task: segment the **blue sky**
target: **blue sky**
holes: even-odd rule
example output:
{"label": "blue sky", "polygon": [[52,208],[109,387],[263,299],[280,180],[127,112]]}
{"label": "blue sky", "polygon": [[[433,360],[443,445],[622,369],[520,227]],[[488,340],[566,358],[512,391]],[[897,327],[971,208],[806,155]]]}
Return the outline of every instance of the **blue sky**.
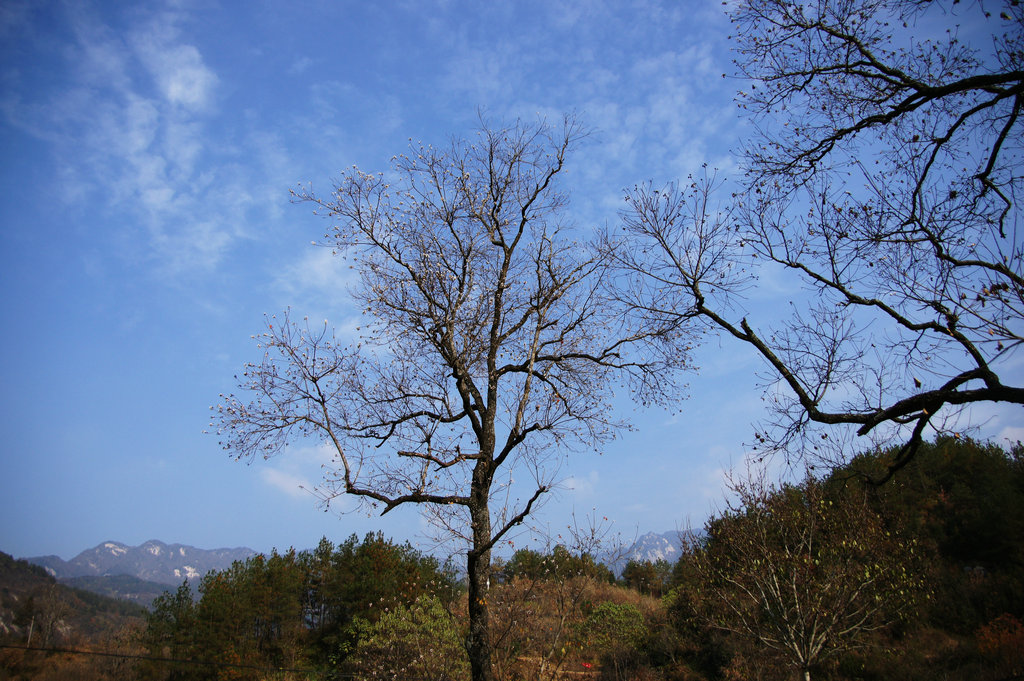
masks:
{"label": "blue sky", "polygon": [[[325,225],[289,201],[288,189],[301,182],[325,189],[344,167],[378,171],[413,140],[435,143],[474,131],[479,109],[495,121],[578,112],[594,133],[570,160],[568,180],[576,223],[599,225],[615,221],[625,188],[642,181],[683,177],[704,162],[728,175],[736,166],[730,152],[746,129],[732,100],[728,27],[720,0],[628,2],[195,2],[101,3],[10,0],[0,5],[0,176],[0,282],[6,307],[0,345],[0,518],[0,550],[20,556],[55,553],[67,558],[106,539],[136,544],[152,538],[201,546],[310,547],[323,535],[337,539],[378,529],[395,538],[416,540],[423,528],[414,510],[380,518],[322,510],[300,484],[315,485],[324,457],[314,448],[298,448],[287,456],[248,465],[232,461],[206,430],[210,406],[235,385],[233,375],[258,354],[251,336],[284,307],[343,326],[355,317],[344,293],[345,271],[328,251],[311,247]],[[712,341],[698,355],[701,365],[677,411],[635,413],[636,430],[599,452],[570,457],[562,490],[535,518],[558,531],[574,512],[608,517],[624,536],[700,523],[723,493],[723,471],[742,459],[751,424],[762,413],[753,357],[740,346]],[[759,293],[768,296],[775,283],[768,277]]]}

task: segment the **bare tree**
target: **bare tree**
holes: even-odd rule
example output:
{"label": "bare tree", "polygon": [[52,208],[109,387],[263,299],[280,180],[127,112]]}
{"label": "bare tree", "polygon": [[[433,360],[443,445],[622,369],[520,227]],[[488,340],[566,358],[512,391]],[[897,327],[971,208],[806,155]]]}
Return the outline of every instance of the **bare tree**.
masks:
{"label": "bare tree", "polygon": [[812,668],[842,651],[864,644],[869,633],[889,624],[913,603],[922,582],[906,566],[914,545],[901,545],[885,528],[880,518],[867,507],[861,494],[827,494],[821,483],[809,477],[799,486],[773,487],[757,476],[731,485],[738,500],[720,515],[707,521],[707,536],[692,546],[690,555],[701,594],[700,613],[712,627],[733,633],[781,655],[809,681]]}
{"label": "bare tree", "polygon": [[[657,191],[648,185],[631,192],[624,224],[628,236],[654,248],[627,256],[621,264],[647,281],[634,285],[632,300],[653,317],[703,323],[751,345],[769,366],[777,417],[758,433],[759,444],[770,449],[809,452],[844,423],[876,444],[903,443],[889,463],[887,477],[907,463],[928,432],[964,428],[964,408],[998,402],[1024,404],[1018,352],[1024,335],[1024,253],[1017,196],[1022,186],[1021,106],[1024,101],[1024,8],[1015,0],[988,3],[920,2],[913,0],[745,0],[732,8],[739,72],[749,80],[739,99],[756,130],[744,148],[745,180],[727,207],[715,206],[713,174]],[[770,330],[748,323],[744,291],[765,263],[795,276],[809,293],[790,318]]]}
{"label": "bare tree", "polygon": [[[327,198],[306,189],[295,194],[333,222],[324,242],[352,262],[358,279],[351,294],[369,320],[357,342],[344,346],[328,328],[290,318],[273,319],[259,341],[266,351],[262,362],[248,366],[240,382],[245,397],[225,396],[218,412],[223,445],[237,457],[271,456],[295,438],[316,438],[329,444],[336,456],[336,468],[326,481],[325,497],[348,494],[387,513],[400,505],[419,504],[438,524],[466,540],[470,629],[467,646],[474,679],[493,679],[487,595],[492,548],[526,518],[552,486],[559,463],[570,447],[594,447],[627,426],[612,410],[613,388],[624,380],[642,401],[661,400],[683,355],[646,354],[672,331],[635,327],[607,293],[607,263],[594,249],[573,240],[575,233],[565,220],[566,195],[555,185],[570,150],[583,134],[578,123],[569,117],[560,128],[519,123],[503,129],[483,129],[473,142],[455,140],[444,150],[426,146],[395,158],[387,175],[348,171]],[[533,476],[536,484],[518,500],[508,493],[512,470]]]}

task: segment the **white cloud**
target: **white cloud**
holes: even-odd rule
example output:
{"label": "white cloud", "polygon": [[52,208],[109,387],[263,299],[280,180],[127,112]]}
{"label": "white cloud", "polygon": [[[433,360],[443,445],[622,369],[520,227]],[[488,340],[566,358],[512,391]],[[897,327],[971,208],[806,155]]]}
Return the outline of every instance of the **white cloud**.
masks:
{"label": "white cloud", "polygon": [[156,50],[151,47],[143,48],[140,52],[153,74],[165,98],[171,103],[195,110],[205,109],[211,102],[217,78],[204,64],[199,52],[193,45],[178,45]]}
{"label": "white cloud", "polygon": [[171,5],[162,11],[156,11],[129,33],[128,40],[132,47],[135,55],[143,64],[155,82],[163,98],[172,105],[180,106],[193,111],[200,111],[211,105],[218,78],[205,64],[203,57],[196,47],[180,40],[180,25],[186,17]]}
{"label": "white cloud", "polygon": [[591,470],[586,477],[572,476],[564,480],[561,484],[568,491],[578,498],[584,498],[593,495],[599,480],[599,473],[595,470]]}
{"label": "white cloud", "polygon": [[311,320],[327,320],[339,341],[344,343],[354,341],[360,334],[360,327],[367,321],[359,315],[348,292],[355,281],[355,270],[350,268],[351,262],[340,255],[333,255],[331,249],[307,245],[297,260],[280,268],[274,282],[279,307],[289,307],[295,311],[298,317],[307,317]]}
{"label": "white cloud", "polygon": [[1008,426],[999,431],[995,439],[998,444],[1002,444],[1024,442],[1024,426]]}
{"label": "white cloud", "polygon": [[[1024,441],[1024,416],[1019,405],[990,402],[973,405],[947,426],[951,429],[962,428],[968,430],[970,435],[983,439],[989,439],[1002,446],[1008,446],[1019,441]],[[1002,374],[1004,378],[1014,380],[1019,374],[1016,367],[1011,366]],[[973,428],[977,432],[969,432]]]}
{"label": "white cloud", "polygon": [[[267,484],[292,497],[310,500],[317,499],[323,500],[325,495],[324,479],[334,470],[336,454],[332,448],[324,443],[317,445],[300,445],[289,447],[280,455],[275,457],[260,470],[260,477]],[[343,498],[331,501],[331,505],[336,511],[344,512],[355,507],[355,502]]]}
{"label": "white cloud", "polygon": [[291,75],[300,75],[309,69],[309,67],[313,65],[313,60],[308,57],[301,57],[293,62],[288,69],[288,73]]}
{"label": "white cloud", "polygon": [[260,477],[269,485],[290,496],[297,498],[304,498],[309,496],[314,487],[307,480],[300,476],[274,468],[263,468],[260,473]]}
{"label": "white cloud", "polygon": [[335,450],[329,445],[324,443],[317,445],[292,447],[288,449],[288,456],[294,461],[298,462],[304,466],[314,466],[321,467],[330,466],[335,461],[337,454]]}
{"label": "white cloud", "polygon": [[216,74],[207,66],[198,47],[180,40],[181,13],[156,9],[131,16],[126,28],[114,29],[85,7],[69,7],[65,19],[71,23],[74,39],[63,51],[69,68],[56,80],[39,84],[20,79],[3,100],[4,111],[15,126],[52,144],[63,185],[57,195],[78,210],[99,198],[101,209],[117,216],[117,221],[104,220],[112,230],[96,238],[118,241],[117,253],[151,266],[149,271],[173,275],[214,266],[242,234],[238,208],[253,202],[248,183],[239,169],[218,161],[220,142],[210,139],[208,125],[213,114],[218,82]]}
{"label": "white cloud", "polygon": [[350,263],[343,257],[334,253],[331,248],[310,246],[300,260],[285,268],[278,280],[278,285],[290,294],[311,294],[315,296],[327,296],[336,298],[345,293],[354,280]]}

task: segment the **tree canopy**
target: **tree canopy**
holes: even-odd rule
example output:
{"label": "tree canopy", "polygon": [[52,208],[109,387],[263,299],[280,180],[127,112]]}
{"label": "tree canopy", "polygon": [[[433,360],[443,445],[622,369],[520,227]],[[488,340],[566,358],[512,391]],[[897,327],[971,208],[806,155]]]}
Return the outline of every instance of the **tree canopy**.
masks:
{"label": "tree canopy", "polygon": [[912,605],[924,582],[915,569],[921,562],[913,539],[900,541],[859,492],[827,487],[811,476],[798,485],[774,486],[756,477],[733,484],[738,500],[706,524],[706,535],[694,548],[690,556],[702,605],[698,610],[711,626],[733,633],[783,657],[807,679],[820,663],[859,643],[872,632],[891,623]]}
{"label": "tree canopy", "polygon": [[[264,359],[248,366],[239,381],[242,396],[226,395],[217,413],[224,446],[239,458],[276,455],[291,441],[313,438],[331,449],[337,463],[325,481],[325,499],[347,494],[385,512],[404,505],[418,505],[442,532],[463,542],[467,558],[470,628],[469,649],[474,679],[491,679],[487,597],[492,548],[527,517],[554,482],[561,459],[574,447],[596,447],[627,425],[610,404],[615,387],[627,384],[642,403],[663,400],[689,355],[675,341],[676,327],[644,325],[609,292],[608,260],[574,231],[565,213],[567,195],[558,182],[570,152],[585,133],[575,119],[566,116],[561,126],[518,122],[506,127],[482,129],[474,140],[454,140],[445,149],[422,145],[394,159],[388,174],[349,170],[326,198],[304,189],[294,195],[332,222],[323,243],[352,262],[357,276],[351,294],[367,318],[357,340],[339,339],[328,326],[284,316],[272,319],[259,339]],[[533,483],[511,490],[514,470]]]}
{"label": "tree canopy", "polygon": [[[1024,388],[1013,366],[1024,335],[1024,245],[1020,232],[1021,105],[1024,100],[1024,13],[1018,2],[952,4],[906,0],[746,0],[731,7],[738,71],[745,81],[739,100],[755,131],[743,147],[744,178],[729,201],[715,194],[721,179],[708,171],[680,184],[639,186],[627,196],[623,235],[646,246],[624,253],[619,264],[637,280],[626,296],[651,319],[679,321],[726,334],[751,346],[767,364],[773,414],[755,436],[757,447],[797,456],[825,449],[823,438],[842,441],[832,452],[862,450],[900,440],[882,479],[905,465],[932,432],[958,432],[977,422],[964,409],[1000,402],[1024,405]],[[790,315],[774,325],[749,321],[749,294],[758,274],[791,274],[808,294],[791,300]],[[868,440],[849,444],[847,434]]]}

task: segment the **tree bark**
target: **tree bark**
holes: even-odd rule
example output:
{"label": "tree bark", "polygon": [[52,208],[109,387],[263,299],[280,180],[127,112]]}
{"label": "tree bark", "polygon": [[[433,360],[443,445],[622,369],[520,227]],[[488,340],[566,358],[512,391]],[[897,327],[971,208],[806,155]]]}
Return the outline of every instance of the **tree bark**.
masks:
{"label": "tree bark", "polygon": [[[491,531],[487,487],[474,485],[473,500],[470,510],[472,529],[473,546],[467,555],[469,633],[467,648],[473,681],[494,681],[495,677],[491,664],[493,651],[490,636],[489,609],[489,576],[491,564],[491,553],[490,549]],[[478,465],[474,478],[483,474],[482,466]]]}

